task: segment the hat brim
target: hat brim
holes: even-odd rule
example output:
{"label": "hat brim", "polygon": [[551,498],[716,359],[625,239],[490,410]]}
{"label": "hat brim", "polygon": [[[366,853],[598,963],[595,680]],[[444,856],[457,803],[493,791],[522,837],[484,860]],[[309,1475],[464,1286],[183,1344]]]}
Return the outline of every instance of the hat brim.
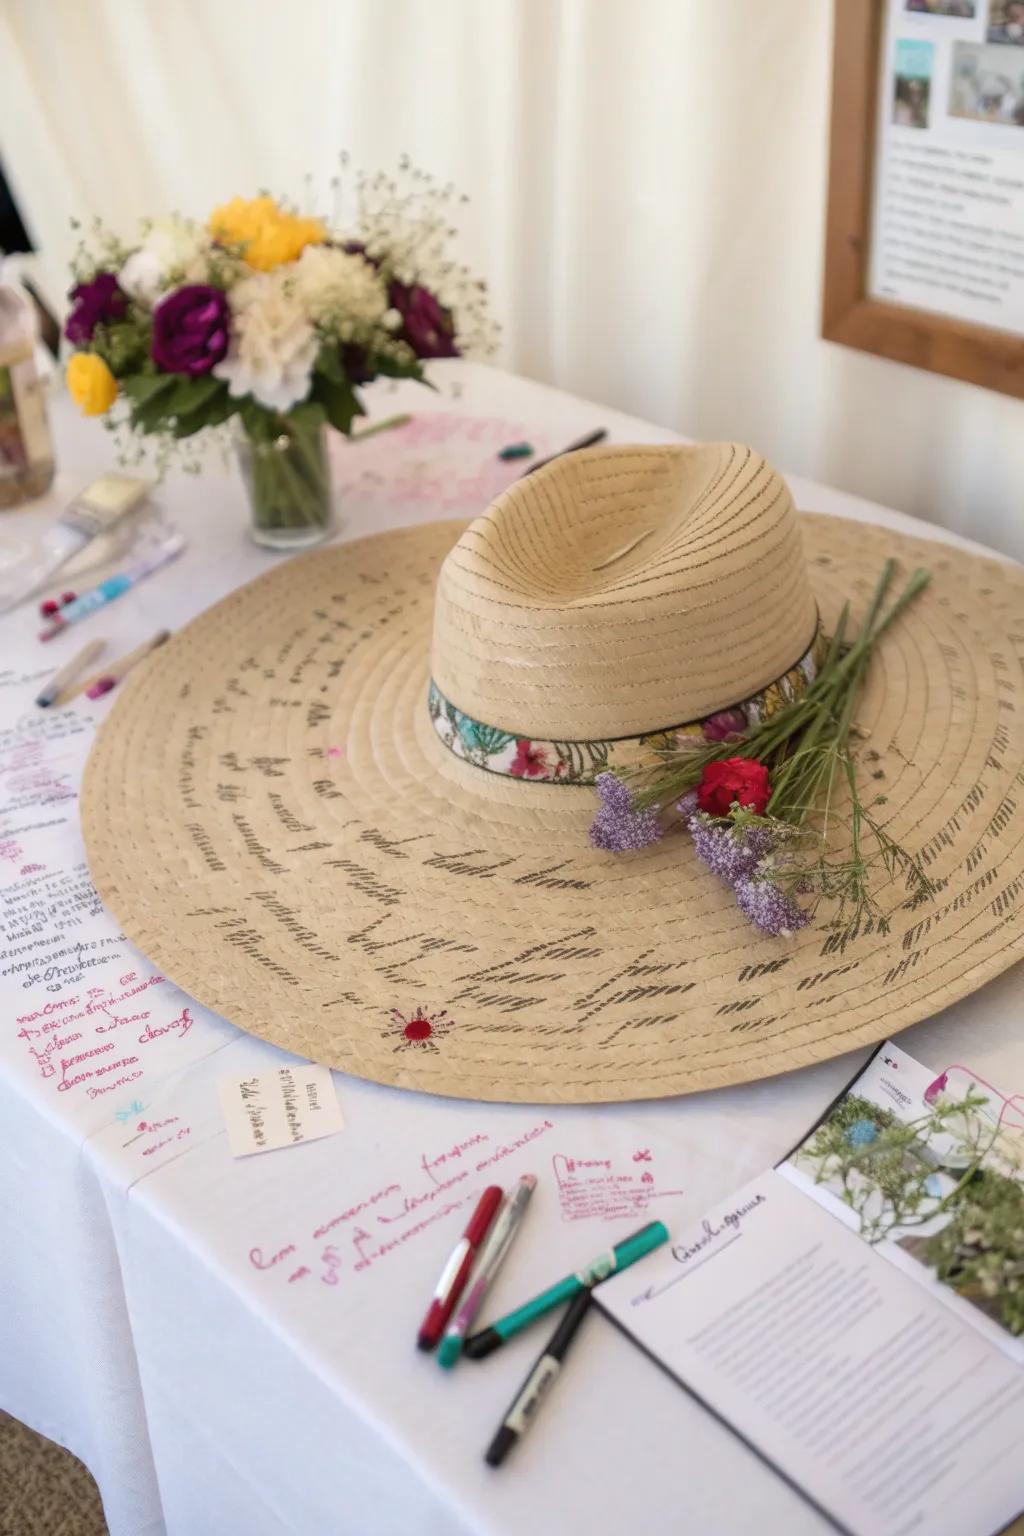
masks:
{"label": "hat brim", "polygon": [[282,565],[208,610],[175,637],[125,689],[95,741],[83,783],[82,818],[92,879],[131,940],[188,994],[249,1032],[303,1056],[380,1083],[470,1099],[560,1103],[656,1098],[757,1079],[829,1058],[892,1034],[959,999],[1024,955],[1024,712],[1022,696],[1024,573],[989,561],[865,525],[805,514],[802,521],[811,579],[827,629],[846,599],[863,609],[886,557],[931,570],[934,581],[879,646],[856,717],[872,752],[870,788],[885,797],[876,812],[892,836],[924,860],[936,898],[911,907],[905,885],[877,869],[873,886],[890,928],[837,937],[823,906],[810,926],[787,940],[759,936],[679,834],[637,854],[611,855],[589,847],[594,791],[491,775],[452,756],[436,737],[426,707],[434,581],[463,524],[435,524],[340,545]]}

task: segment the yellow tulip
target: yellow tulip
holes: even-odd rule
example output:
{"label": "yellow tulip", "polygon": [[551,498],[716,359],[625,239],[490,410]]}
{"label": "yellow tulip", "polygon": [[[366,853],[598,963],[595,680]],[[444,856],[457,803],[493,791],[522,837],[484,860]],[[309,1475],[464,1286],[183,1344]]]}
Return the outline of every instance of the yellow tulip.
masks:
{"label": "yellow tulip", "polygon": [[209,228],[214,237],[226,243],[242,247],[246,263],[255,270],[268,271],[283,263],[296,260],[307,245],[324,243],[327,231],[319,220],[299,217],[284,210],[267,195],[249,200],[236,198],[214,211],[209,220]]}
{"label": "yellow tulip", "polygon": [[103,359],[95,353],[75,352],[69,360],[66,371],[66,380],[70,394],[83,413],[90,416],[104,414],[118,397],[118,387],[116,379]]}

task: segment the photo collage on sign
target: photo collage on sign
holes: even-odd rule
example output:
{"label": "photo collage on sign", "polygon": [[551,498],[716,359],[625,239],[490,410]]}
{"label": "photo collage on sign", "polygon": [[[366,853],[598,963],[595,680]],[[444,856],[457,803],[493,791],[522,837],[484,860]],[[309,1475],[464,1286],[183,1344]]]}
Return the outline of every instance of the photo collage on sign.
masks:
{"label": "photo collage on sign", "polygon": [[[934,17],[938,23],[971,23],[970,34],[953,36],[946,108],[949,118],[1012,127],[1024,127],[1024,0],[904,0],[905,13],[917,22]],[[933,87],[934,44],[922,38],[899,38],[896,43],[893,73],[892,122],[899,127],[928,128]]]}

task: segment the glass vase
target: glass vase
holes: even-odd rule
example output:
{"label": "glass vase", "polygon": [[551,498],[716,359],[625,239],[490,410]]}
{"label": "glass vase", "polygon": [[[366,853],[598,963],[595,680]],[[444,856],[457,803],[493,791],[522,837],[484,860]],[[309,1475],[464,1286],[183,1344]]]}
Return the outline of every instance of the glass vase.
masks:
{"label": "glass vase", "polygon": [[279,433],[266,440],[256,440],[241,432],[235,444],[251,512],[251,536],[257,544],[277,550],[299,550],[319,543],[329,537],[334,527],[331,475],[325,440],[326,427],[295,422],[282,416]]}

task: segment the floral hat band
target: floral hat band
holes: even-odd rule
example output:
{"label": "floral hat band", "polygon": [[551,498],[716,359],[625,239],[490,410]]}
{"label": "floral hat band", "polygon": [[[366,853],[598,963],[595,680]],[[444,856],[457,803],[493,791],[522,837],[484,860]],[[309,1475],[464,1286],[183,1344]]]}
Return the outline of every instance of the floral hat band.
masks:
{"label": "floral hat band", "polygon": [[592,785],[597,776],[609,769],[634,766],[655,748],[673,744],[676,736],[700,737],[709,741],[723,741],[742,736],[749,727],[771,716],[783,706],[801,698],[813,681],[824,658],[826,643],[819,622],[811,643],[799,660],[776,680],[748,698],[697,721],[670,725],[638,736],[591,740],[545,740],[524,736],[474,719],[447,699],[433,679],[427,696],[429,712],[439,739],[456,757],[495,774],[555,784]]}

